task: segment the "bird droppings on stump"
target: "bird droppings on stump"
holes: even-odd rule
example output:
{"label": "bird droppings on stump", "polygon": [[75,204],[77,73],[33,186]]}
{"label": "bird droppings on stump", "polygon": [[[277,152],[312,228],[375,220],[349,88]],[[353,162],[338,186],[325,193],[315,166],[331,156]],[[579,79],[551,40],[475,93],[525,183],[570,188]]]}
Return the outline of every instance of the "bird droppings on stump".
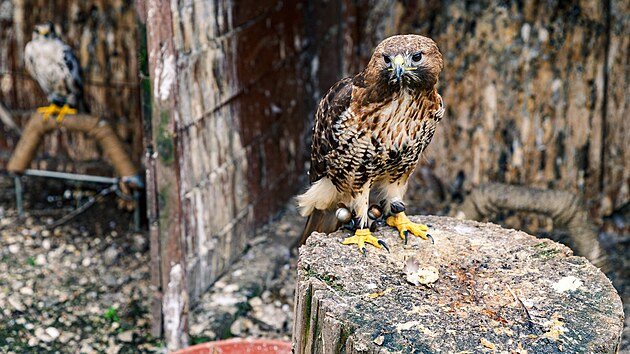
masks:
{"label": "bird droppings on stump", "polygon": [[[619,343],[623,321],[622,302],[606,276],[584,258],[573,256],[570,248],[546,239],[540,239],[519,231],[504,229],[497,225],[442,217],[412,217],[413,221],[431,224],[435,244],[413,236],[406,246],[396,231],[388,227],[381,227],[375,235],[389,244],[391,252],[371,247],[364,258],[355,248],[342,245],[340,241],[349,232],[341,231],[331,234],[313,233],[300,251],[295,307],[294,340],[295,353],[412,353],[504,352],[521,353],[614,353]],[[409,274],[430,267],[437,269],[438,281],[415,286],[408,281]]]}

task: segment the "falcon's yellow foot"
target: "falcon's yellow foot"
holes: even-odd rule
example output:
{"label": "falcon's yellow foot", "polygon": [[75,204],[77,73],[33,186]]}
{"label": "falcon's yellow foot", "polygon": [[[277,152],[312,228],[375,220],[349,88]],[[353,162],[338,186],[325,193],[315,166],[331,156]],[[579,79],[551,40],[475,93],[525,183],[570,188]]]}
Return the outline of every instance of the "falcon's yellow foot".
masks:
{"label": "falcon's yellow foot", "polygon": [[65,115],[70,115],[77,114],[77,110],[74,108],[72,108],[66,104],[59,110],[59,113],[56,120],[58,121],[56,122],[62,122],[63,119]]}
{"label": "falcon's yellow foot", "polygon": [[349,244],[357,244],[360,251],[363,255],[366,255],[366,251],[365,243],[369,243],[378,248],[385,247],[389,253],[389,248],[387,244],[383,241],[378,239],[372,235],[369,229],[365,228],[366,229],[357,229],[354,236],[348,237],[342,241],[342,244],[348,245]]}
{"label": "falcon's yellow foot", "polygon": [[422,238],[426,240],[431,240],[434,244],[433,238],[425,232],[429,229],[425,224],[418,224],[411,221],[404,212],[399,212],[394,215],[387,218],[386,222],[389,226],[396,227],[400,233],[400,237],[407,243],[408,241],[408,234],[411,233]]}
{"label": "falcon's yellow foot", "polygon": [[50,115],[59,113],[60,111],[60,107],[53,103],[52,102],[49,106],[41,107],[37,108],[37,111],[43,114],[43,119],[44,121],[48,121]]}

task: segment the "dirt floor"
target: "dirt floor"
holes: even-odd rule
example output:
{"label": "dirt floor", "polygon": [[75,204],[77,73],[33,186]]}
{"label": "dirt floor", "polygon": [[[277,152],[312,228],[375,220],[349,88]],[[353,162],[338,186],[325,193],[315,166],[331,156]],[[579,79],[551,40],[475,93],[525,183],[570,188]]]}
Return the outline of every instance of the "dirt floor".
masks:
{"label": "dirt floor", "polygon": [[50,228],[52,223],[69,212],[76,201],[71,195],[80,192],[88,194],[82,197],[84,202],[94,192],[88,189],[66,188],[58,184],[52,184],[49,192],[28,193],[42,180],[29,180],[26,185],[26,216],[18,218],[13,199],[12,183],[3,183],[0,229],[2,244],[0,253],[0,352],[31,352],[134,353],[140,351],[157,351],[162,345],[160,341],[149,336],[150,322],[149,306],[150,294],[148,244],[146,233],[131,231],[131,213],[117,210],[114,196],[107,197],[64,225]]}
{"label": "dirt floor", "polygon": [[[52,183],[39,190],[42,180],[26,180],[26,217],[18,218],[15,208],[12,180],[4,178],[0,180],[0,234],[2,245],[0,251],[0,352],[119,353],[164,352],[162,340],[150,337],[150,298],[148,243],[146,232],[133,232],[132,213],[117,209],[115,195],[106,197],[82,214],[62,226],[50,227],[52,223],[67,214],[80,197],[84,202],[95,190],[84,186],[80,188]],[[301,232],[304,222],[290,203],[272,223],[259,229],[243,259],[208,292],[202,298],[192,311],[190,324],[191,344],[232,336],[277,338],[289,340],[291,336],[295,267],[296,261],[284,242],[279,246],[275,240],[292,240]],[[614,272],[610,275],[628,310],[630,299],[630,236],[625,231],[630,223],[630,214],[620,214],[603,221],[600,237],[614,265]],[[414,212],[440,214],[450,213],[449,207],[429,203],[431,192],[420,192],[422,185],[409,194]],[[620,353],[630,353],[630,321],[627,319]],[[504,214],[501,221],[510,226],[516,216]]]}
{"label": "dirt floor", "polygon": [[[15,206],[13,180],[0,176],[0,353],[117,353],[166,352],[162,340],[150,337],[151,317],[149,312],[151,301],[148,238],[146,231],[133,232],[133,213],[117,209],[117,196],[110,194],[67,223],[56,227],[51,225],[97,193],[96,186],[72,186],[33,178],[25,180],[25,215],[19,218]],[[301,230],[301,219],[292,208],[280,213],[272,224],[261,227],[243,258],[201,300],[194,309],[190,324],[191,344],[235,336],[291,339],[295,261],[288,248],[270,244],[268,239],[293,239]]]}

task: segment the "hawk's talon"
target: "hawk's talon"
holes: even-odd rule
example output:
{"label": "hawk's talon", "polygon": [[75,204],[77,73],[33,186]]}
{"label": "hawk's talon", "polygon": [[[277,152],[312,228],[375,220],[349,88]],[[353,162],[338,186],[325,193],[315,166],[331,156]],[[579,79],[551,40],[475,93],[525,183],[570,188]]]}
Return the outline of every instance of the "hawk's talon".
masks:
{"label": "hawk's talon", "polygon": [[435,242],[433,238],[430,234],[426,234],[427,238],[431,240],[432,244],[435,244]]}
{"label": "hawk's talon", "polygon": [[381,240],[378,240],[378,243],[384,247],[388,252],[389,254],[390,252],[390,250],[386,242]]}
{"label": "hawk's talon", "polygon": [[401,238],[404,238],[406,244],[408,239],[408,234],[411,233],[426,240],[432,239],[432,237],[428,236],[426,232],[429,228],[423,224],[418,224],[410,221],[406,214],[403,212],[401,212],[387,218],[387,224],[398,229]]}
{"label": "hawk's talon", "polygon": [[367,250],[365,246],[366,243],[370,244],[378,248],[382,248],[382,246],[377,238],[372,235],[369,229],[366,228],[356,229],[354,236],[346,237],[341,243],[345,245],[352,244],[357,244],[360,252],[364,255],[366,255]]}

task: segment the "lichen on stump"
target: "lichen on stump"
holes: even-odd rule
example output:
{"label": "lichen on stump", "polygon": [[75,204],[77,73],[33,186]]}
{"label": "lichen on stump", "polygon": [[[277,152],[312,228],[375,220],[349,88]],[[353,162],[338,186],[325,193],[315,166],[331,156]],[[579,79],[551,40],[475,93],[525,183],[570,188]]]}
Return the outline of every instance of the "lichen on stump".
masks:
{"label": "lichen on stump", "polygon": [[[623,311],[620,298],[606,276],[584,258],[573,256],[570,248],[546,239],[540,239],[519,231],[505,229],[493,224],[442,217],[427,216],[410,218],[414,221],[430,224],[435,244],[412,236],[406,246],[396,231],[388,227],[382,227],[374,234],[389,244],[391,252],[369,246],[367,256],[362,256],[356,247],[341,245],[339,240],[349,232],[339,231],[330,235],[314,233],[300,249],[296,294],[293,342],[295,353],[466,353],[492,352],[541,353],[614,353],[620,340],[623,321]],[[413,274],[432,266],[438,270],[437,281],[414,281]]]}

